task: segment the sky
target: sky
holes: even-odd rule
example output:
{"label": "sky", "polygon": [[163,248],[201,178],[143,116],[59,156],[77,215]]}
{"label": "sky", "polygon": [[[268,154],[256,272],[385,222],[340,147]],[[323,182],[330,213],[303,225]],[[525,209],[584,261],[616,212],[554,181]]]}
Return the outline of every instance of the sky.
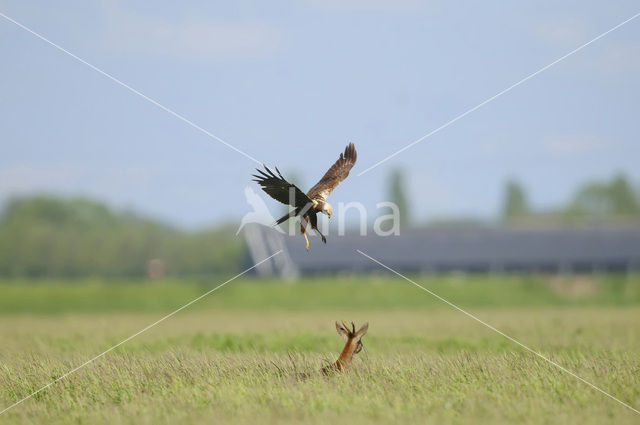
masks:
{"label": "sky", "polygon": [[[330,197],[332,204],[360,201],[374,218],[377,203],[387,200],[387,179],[394,169],[404,170],[413,218],[422,221],[448,216],[494,217],[499,213],[504,181],[514,177],[524,184],[535,208],[550,208],[567,200],[579,184],[623,172],[640,185],[638,129],[640,121],[640,17],[632,21],[359,177],[357,174],[639,12],[637,1],[603,1],[459,2],[403,0],[342,0],[271,2],[248,1],[218,2],[65,1],[61,2],[0,0],[0,12],[185,118],[180,119],[0,16],[0,203],[14,196],[43,192],[96,198],[119,208],[133,209],[182,226],[196,228],[238,218],[250,210],[243,193],[257,164],[219,140],[268,165],[275,165],[305,190],[320,178],[349,142],[355,142],[359,159],[350,176]],[[282,209],[262,194],[276,215]]]}

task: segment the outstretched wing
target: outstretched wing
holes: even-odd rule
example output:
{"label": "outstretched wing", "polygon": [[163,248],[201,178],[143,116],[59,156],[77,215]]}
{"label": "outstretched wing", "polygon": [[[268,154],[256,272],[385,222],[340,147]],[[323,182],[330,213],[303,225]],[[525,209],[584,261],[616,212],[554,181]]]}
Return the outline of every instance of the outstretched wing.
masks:
{"label": "outstretched wing", "polygon": [[[256,178],[254,179],[269,196],[282,203],[288,205],[298,208],[304,208],[308,203],[312,202],[307,195],[296,186],[286,181],[277,168],[276,169],[277,175],[274,173],[265,165],[264,167],[267,172],[257,169],[259,174],[252,176]],[[290,199],[290,191],[293,190],[293,199]]]}
{"label": "outstretched wing", "polygon": [[350,143],[345,149],[344,154],[340,153],[340,157],[325,174],[318,183],[307,192],[307,196],[311,199],[317,199],[326,200],[334,188],[349,175],[349,172],[356,162],[357,154],[354,144]]}

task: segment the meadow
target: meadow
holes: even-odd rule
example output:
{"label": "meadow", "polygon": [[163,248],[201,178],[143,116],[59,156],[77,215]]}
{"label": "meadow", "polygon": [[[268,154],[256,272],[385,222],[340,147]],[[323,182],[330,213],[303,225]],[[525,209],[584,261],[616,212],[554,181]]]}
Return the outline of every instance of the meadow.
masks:
{"label": "meadow", "polygon": [[[296,283],[245,277],[232,282],[0,416],[0,423],[22,424],[225,423],[476,423],[566,424],[639,423],[639,415],[401,279],[382,274],[367,276],[344,275],[301,279]],[[635,408],[640,408],[640,276],[603,274],[583,276],[509,275],[484,276],[454,275],[412,276],[417,282],[548,357]],[[229,277],[152,281],[117,280],[45,281],[13,280],[0,282],[0,406],[1,410],[214,287]],[[364,338],[365,349],[356,356],[351,372],[325,377],[316,371],[336,358],[344,343],[333,327],[336,320],[369,321],[369,332]]]}

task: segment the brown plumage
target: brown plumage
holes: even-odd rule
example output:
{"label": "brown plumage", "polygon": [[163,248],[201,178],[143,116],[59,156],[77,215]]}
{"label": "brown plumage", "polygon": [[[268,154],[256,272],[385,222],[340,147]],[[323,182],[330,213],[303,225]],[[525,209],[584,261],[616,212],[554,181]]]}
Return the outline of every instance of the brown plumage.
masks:
{"label": "brown plumage", "polygon": [[326,244],[326,237],[317,229],[317,213],[324,213],[331,217],[332,211],[331,205],[326,201],[331,192],[348,176],[357,159],[357,154],[354,144],[350,143],[340,155],[339,159],[333,164],[316,185],[311,188],[306,194],[296,186],[285,179],[277,168],[275,173],[265,166],[265,171],[257,169],[259,174],[254,174],[255,180],[269,196],[284,204],[294,207],[292,211],[277,220],[275,224],[281,224],[290,218],[298,216],[302,217],[301,231],[306,241],[306,249],[309,250],[309,242],[306,233],[306,226],[309,221],[312,228],[320,234],[322,241]]}

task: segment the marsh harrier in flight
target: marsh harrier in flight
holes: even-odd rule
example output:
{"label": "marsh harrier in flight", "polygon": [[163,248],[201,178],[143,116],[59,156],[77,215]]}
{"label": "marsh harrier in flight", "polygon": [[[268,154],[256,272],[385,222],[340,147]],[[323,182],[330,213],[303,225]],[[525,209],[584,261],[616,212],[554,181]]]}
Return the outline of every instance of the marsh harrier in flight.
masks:
{"label": "marsh harrier in flight", "polygon": [[289,219],[297,216],[301,217],[301,232],[305,238],[307,251],[309,248],[309,242],[306,232],[307,223],[311,223],[311,228],[320,234],[322,241],[326,244],[326,237],[317,229],[317,213],[323,213],[331,217],[332,211],[331,205],[326,201],[330,193],[347,177],[357,158],[356,150],[353,143],[350,143],[340,155],[339,159],[333,164],[316,185],[311,188],[306,194],[295,185],[286,181],[276,166],[277,175],[264,165],[265,171],[257,169],[259,174],[254,175],[256,181],[269,196],[284,204],[292,206],[293,210],[276,221],[278,225]]}

